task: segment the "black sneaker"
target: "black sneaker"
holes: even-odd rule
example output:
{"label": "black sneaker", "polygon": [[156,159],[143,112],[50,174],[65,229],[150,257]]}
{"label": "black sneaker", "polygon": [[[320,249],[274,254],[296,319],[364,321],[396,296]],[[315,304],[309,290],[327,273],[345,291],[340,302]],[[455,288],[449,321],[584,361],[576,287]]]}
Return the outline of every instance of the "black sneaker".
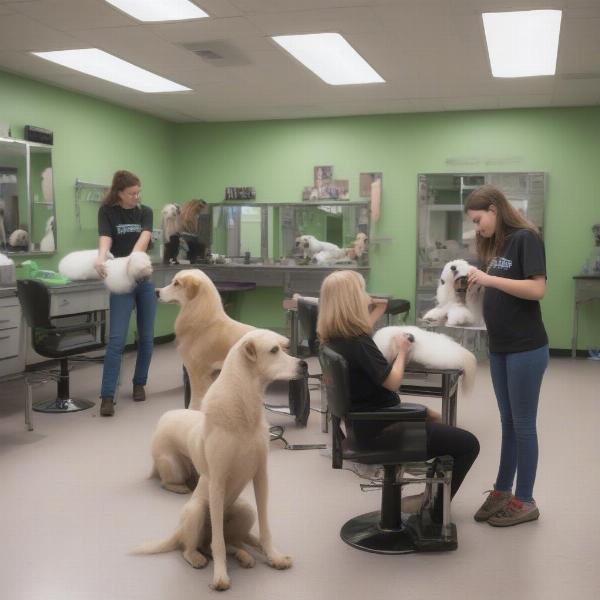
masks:
{"label": "black sneaker", "polygon": [[146,398],[144,386],[138,384],[134,384],[133,386],[133,390],[132,397],[134,401],[145,401]]}

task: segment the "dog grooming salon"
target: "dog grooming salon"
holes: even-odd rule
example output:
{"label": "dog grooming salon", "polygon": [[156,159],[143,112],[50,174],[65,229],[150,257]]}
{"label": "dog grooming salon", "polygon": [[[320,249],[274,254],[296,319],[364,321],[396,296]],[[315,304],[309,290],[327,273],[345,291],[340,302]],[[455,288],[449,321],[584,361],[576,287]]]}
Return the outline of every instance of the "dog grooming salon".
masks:
{"label": "dog grooming salon", "polygon": [[600,414],[600,129],[600,0],[278,0],[0,0],[0,467],[4,484],[0,573],[2,600],[189,600],[220,592],[244,600],[388,597],[503,600],[511,595],[529,600],[596,599],[600,591],[600,515],[588,500],[600,495],[594,464],[600,453],[595,423]]}

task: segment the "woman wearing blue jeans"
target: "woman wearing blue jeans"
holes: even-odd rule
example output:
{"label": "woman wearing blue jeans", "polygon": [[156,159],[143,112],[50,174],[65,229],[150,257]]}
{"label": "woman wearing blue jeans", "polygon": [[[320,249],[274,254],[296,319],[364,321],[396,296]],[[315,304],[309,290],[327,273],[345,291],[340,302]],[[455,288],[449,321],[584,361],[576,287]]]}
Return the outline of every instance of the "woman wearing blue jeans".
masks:
{"label": "woman wearing blue jeans", "polygon": [[[549,360],[548,340],[542,319],[539,301],[543,298],[546,287],[546,269],[544,245],[536,227],[525,219],[508,201],[500,190],[490,185],[484,185],[473,191],[466,200],[465,211],[475,225],[478,255],[486,271],[471,268],[469,283],[484,286],[484,318],[488,331],[491,375],[501,417],[502,439],[499,470],[494,488],[473,518],[478,521],[485,521],[494,526],[510,526],[537,519],[540,513],[533,496],[533,491],[538,461],[538,445],[536,423],[539,394],[543,376]],[[516,484],[514,496],[512,490],[516,473]]]}
{"label": "woman wearing blue jeans", "polygon": [[[132,292],[124,294],[110,294],[110,325],[109,340],[105,356],[102,380],[100,415],[111,417],[114,413],[114,398],[119,376],[122,356],[132,310],[136,308],[138,338],[138,348],[136,364],[133,380],[133,398],[136,402],[145,400],[145,389],[153,348],[154,322],[156,310],[155,288],[151,280],[138,282]],[[150,208],[140,204],[139,194],[141,185],[138,177],[127,171],[119,171],[114,174],[112,184],[98,212],[99,248],[96,269],[102,278],[106,275],[105,268],[106,257],[109,250],[116,257],[129,256],[133,251],[146,252],[151,238],[153,223],[153,214]]]}

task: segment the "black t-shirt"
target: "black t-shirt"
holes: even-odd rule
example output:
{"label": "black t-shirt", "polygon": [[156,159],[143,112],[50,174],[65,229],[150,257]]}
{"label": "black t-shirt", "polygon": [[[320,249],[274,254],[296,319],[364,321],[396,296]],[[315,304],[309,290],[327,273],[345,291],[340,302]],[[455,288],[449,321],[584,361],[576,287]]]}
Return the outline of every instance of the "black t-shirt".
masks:
{"label": "black t-shirt", "polygon": [[[489,339],[489,348],[491,352],[506,353],[522,352],[539,348],[547,344],[548,340],[542,319],[539,301],[522,299],[490,287],[485,290],[483,306],[484,318],[487,327]],[[490,275],[518,280],[522,280],[535,276],[546,275],[545,251],[543,242],[537,234],[527,229],[517,229],[507,237],[499,257],[492,259],[487,271]]]}
{"label": "black t-shirt", "polygon": [[345,358],[348,364],[351,406],[351,410],[356,411],[390,407],[399,405],[399,397],[395,392],[385,389],[382,384],[388,376],[392,368],[369,335],[364,334],[353,338],[338,338],[330,340],[327,344],[336,352]]}
{"label": "black t-shirt", "polygon": [[98,232],[100,236],[112,237],[112,244],[110,252],[116,257],[128,256],[132,251],[142,231],[153,231],[153,213],[151,208],[141,205],[128,209],[123,208],[118,205],[110,206],[102,205],[98,212]]}

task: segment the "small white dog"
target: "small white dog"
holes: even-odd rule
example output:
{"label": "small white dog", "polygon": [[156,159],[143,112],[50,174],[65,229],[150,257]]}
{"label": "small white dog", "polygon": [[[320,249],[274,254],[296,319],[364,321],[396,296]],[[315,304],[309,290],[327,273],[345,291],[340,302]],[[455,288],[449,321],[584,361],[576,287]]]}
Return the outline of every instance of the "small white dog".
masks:
{"label": "small white dog", "polygon": [[179,205],[174,203],[164,205],[161,211],[161,226],[164,242],[168,242],[171,236],[180,233],[180,217],[181,209]]}
{"label": "small white dog", "polygon": [[[59,263],[58,270],[60,274],[74,281],[100,279],[100,276],[94,266],[98,253],[97,249],[85,250],[71,252],[63,257]],[[106,257],[113,260],[113,255],[109,252]]]}
{"label": "small white dog", "polygon": [[[177,411],[179,419],[186,421],[179,445],[188,455],[201,480],[183,512],[179,527],[173,536],[164,542],[142,546],[136,553],[151,553],[182,548],[184,558],[196,569],[206,565],[207,559],[198,549],[209,535],[214,564],[213,589],[224,590],[230,587],[225,558],[226,554],[225,519],[247,483],[253,481],[259,520],[259,543],[254,542],[247,536],[239,540],[261,550],[275,569],[286,569],[292,565],[291,558],[280,553],[274,548],[268,523],[267,505],[268,487],[267,462],[269,447],[268,425],[265,419],[263,406],[265,389],[274,380],[288,380],[305,377],[307,363],[287,354],[288,339],[271,331],[258,329],[246,333],[229,351],[219,376],[206,392],[201,411]],[[169,463],[172,456],[155,458],[157,470]],[[173,435],[172,420],[169,426],[171,431],[165,432],[160,423],[154,436]],[[209,511],[211,530],[208,535],[204,526]]]}
{"label": "small white dog", "polygon": [[366,252],[367,248],[367,240],[368,238],[366,234],[362,232],[358,232],[355,239],[351,244],[349,255],[352,258],[359,258]]}
{"label": "small white dog", "polygon": [[389,363],[395,360],[398,352],[395,340],[401,334],[405,335],[410,334],[415,338],[410,350],[407,362],[414,362],[429,368],[450,369],[463,369],[462,387],[465,392],[471,391],[476,373],[477,363],[475,356],[469,351],[446,335],[424,330],[415,326],[390,326],[379,329],[373,336],[373,340]]}
{"label": "small white dog", "polygon": [[54,226],[55,220],[54,216],[50,216],[47,221],[45,228],[45,234],[40,243],[40,250],[46,252],[53,252],[55,248]]}
{"label": "small white dog", "polygon": [[437,324],[446,324],[450,326],[471,325],[480,325],[482,321],[482,308],[483,288],[479,286],[468,286],[467,279],[471,266],[466,260],[458,259],[446,263],[442,271],[436,292],[437,305],[422,316],[424,320]]}
{"label": "small white dog", "polygon": [[131,292],[139,282],[150,278],[153,272],[151,262],[149,256],[144,252],[132,252],[129,256],[116,258],[106,261],[105,265],[106,271],[106,276],[103,281],[110,292],[117,294],[125,294]]}
{"label": "small white dog", "polygon": [[[105,265],[106,271],[105,286],[113,293],[122,294],[131,292],[137,283],[152,276],[152,267],[150,259],[145,252],[133,252],[126,257],[114,258],[112,254],[108,253]],[[74,281],[96,279],[101,279],[94,266],[98,254],[98,250],[77,251],[67,254],[59,263],[58,269],[60,274]]]}
{"label": "small white dog", "polygon": [[16,229],[9,235],[8,242],[9,246],[19,248],[29,248],[29,235],[27,231],[22,229]]}
{"label": "small white dog", "polygon": [[321,253],[326,253],[320,255],[322,261],[326,260],[333,260],[347,257],[346,256],[346,252],[333,243],[325,242],[319,240],[315,237],[311,235],[301,235],[296,238],[295,243],[296,247],[301,247],[303,251],[303,258],[312,258]]}

